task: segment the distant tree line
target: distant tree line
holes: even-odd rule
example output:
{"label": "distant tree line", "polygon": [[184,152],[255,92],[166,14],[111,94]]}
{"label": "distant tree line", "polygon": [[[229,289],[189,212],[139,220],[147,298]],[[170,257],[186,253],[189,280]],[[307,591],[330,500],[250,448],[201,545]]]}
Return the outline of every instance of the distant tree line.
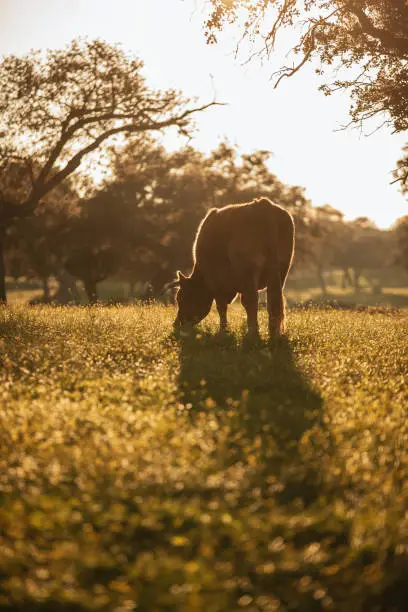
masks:
{"label": "distant tree line", "polygon": [[[99,187],[80,197],[72,184],[66,181],[44,199],[32,215],[16,219],[7,229],[5,240],[5,256],[8,275],[16,279],[26,277],[40,280],[43,288],[43,301],[77,301],[76,279],[82,281],[89,303],[98,299],[98,283],[110,277],[128,284],[127,296],[134,296],[136,286],[144,286],[148,296],[158,297],[178,269],[189,271],[192,264],[191,247],[198,224],[208,208],[249,201],[260,195],[268,197],[288,209],[295,216],[297,249],[296,266],[315,269],[322,292],[327,290],[325,277],[333,268],[343,271],[343,282],[358,291],[361,276],[364,272],[398,263],[408,267],[408,261],[402,229],[407,223],[402,221],[397,231],[379,231],[369,219],[360,218],[352,222],[344,222],[343,214],[330,206],[313,207],[301,187],[284,185],[269,168],[270,152],[261,150],[248,154],[239,154],[236,148],[224,141],[207,155],[189,146],[171,154],[150,137],[145,136],[123,147],[112,159],[108,175]],[[58,280],[58,289],[51,294],[50,279]]]}
{"label": "distant tree line", "polygon": [[[174,153],[169,153],[152,139],[145,137],[124,147],[112,161],[109,176],[98,189],[86,197],[79,197],[72,184],[64,183],[44,200],[32,215],[17,219],[8,227],[5,238],[5,255],[8,274],[14,278],[29,277],[41,279],[45,300],[51,299],[49,284],[51,277],[58,280],[60,288],[55,297],[64,301],[70,292],[75,300],[72,278],[82,280],[89,302],[97,300],[97,284],[110,276],[128,282],[130,296],[136,283],[149,283],[152,295],[159,295],[165,283],[171,280],[177,268],[188,270],[191,265],[191,247],[198,224],[208,208],[234,202],[249,201],[261,193],[285,206],[301,219],[305,219],[310,205],[302,188],[284,186],[268,168],[269,151],[257,151],[251,154],[238,155],[237,150],[226,143],[222,143],[207,156],[189,146]],[[306,250],[301,230],[298,239],[300,252]]]}
{"label": "distant tree line", "polygon": [[[307,266],[315,269],[322,289],[326,291],[326,275],[333,268],[343,269],[344,281],[358,290],[363,271],[397,262],[408,268],[407,217],[401,220],[395,232],[380,232],[367,218],[346,224],[341,213],[329,206],[313,208],[302,187],[284,185],[269,168],[270,152],[262,150],[241,154],[225,141],[207,155],[189,146],[170,154],[159,144],[156,135],[173,126],[183,135],[191,135],[193,115],[217,104],[216,101],[196,107],[177,92],[151,90],[142,74],[143,62],[127,56],[119,47],[98,40],[90,42],[73,41],[66,49],[42,53],[31,52],[23,57],[8,56],[0,62],[0,302],[6,300],[5,274],[14,279],[34,278],[42,282],[43,300],[64,303],[78,300],[76,280],[81,280],[90,303],[98,299],[98,284],[109,277],[128,283],[128,295],[133,296],[136,285],[148,286],[148,295],[158,297],[177,268],[188,271],[191,266],[191,247],[198,223],[209,207],[249,201],[258,196],[268,197],[286,208],[294,215],[296,224],[296,267]],[[96,190],[89,172],[78,173],[79,166],[93,157],[94,166],[106,174]]]}

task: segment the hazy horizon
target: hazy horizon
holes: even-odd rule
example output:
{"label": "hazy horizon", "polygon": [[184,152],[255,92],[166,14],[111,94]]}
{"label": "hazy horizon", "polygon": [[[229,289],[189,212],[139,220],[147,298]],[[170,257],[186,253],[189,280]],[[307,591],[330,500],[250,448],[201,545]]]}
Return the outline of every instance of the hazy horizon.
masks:
{"label": "hazy horizon", "polygon": [[[292,79],[287,79],[275,90],[270,80],[271,73],[280,65],[278,61],[261,64],[255,61],[245,65],[233,55],[235,44],[231,31],[222,35],[219,46],[206,46],[203,28],[202,0],[155,0],[132,2],[128,0],[35,0],[0,0],[0,55],[27,53],[32,48],[59,48],[77,36],[98,37],[121,45],[145,61],[145,77],[154,87],[182,89],[187,96],[197,96],[203,103],[215,97],[228,105],[212,109],[197,116],[197,131],[190,144],[206,152],[216,147],[221,140],[228,139],[231,144],[237,144],[242,153],[264,148],[273,152],[269,167],[282,182],[304,187],[314,206],[329,204],[342,211],[348,220],[362,215],[372,218],[380,228],[390,227],[398,217],[408,213],[408,204],[396,185],[390,185],[392,172],[408,138],[406,134],[392,135],[389,128],[384,128],[367,137],[356,130],[335,131],[348,120],[349,97],[343,93],[327,98],[316,90],[318,82],[312,63]],[[162,139],[170,150],[185,144],[173,131]],[[365,129],[375,129],[375,123]]]}

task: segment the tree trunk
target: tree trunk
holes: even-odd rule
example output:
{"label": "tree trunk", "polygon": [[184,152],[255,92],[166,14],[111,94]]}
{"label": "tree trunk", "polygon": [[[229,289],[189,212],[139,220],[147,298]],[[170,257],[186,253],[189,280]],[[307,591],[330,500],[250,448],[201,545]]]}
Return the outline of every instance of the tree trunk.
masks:
{"label": "tree trunk", "polygon": [[344,290],[348,287],[353,287],[353,281],[351,277],[350,272],[348,268],[344,268],[343,270],[342,281],[341,285]]}
{"label": "tree trunk", "polygon": [[42,280],[43,288],[43,298],[45,302],[51,301],[50,300],[50,294],[49,281],[48,277],[44,277],[40,280]]}
{"label": "tree trunk", "polygon": [[54,296],[54,298],[58,303],[63,304],[78,303],[80,302],[75,279],[67,272],[68,271],[61,269],[57,275],[59,286]]}
{"label": "tree trunk", "polygon": [[91,304],[96,304],[98,299],[96,286],[96,282],[94,281],[88,280],[84,280],[84,288],[90,305]]}
{"label": "tree trunk", "polygon": [[380,280],[376,279],[375,279],[371,281],[371,285],[372,295],[375,296],[381,296],[382,294],[382,284]]}
{"label": "tree trunk", "polygon": [[354,289],[356,294],[360,292],[360,286],[359,282],[361,274],[361,271],[356,269],[354,269]]}
{"label": "tree trunk", "polygon": [[4,259],[4,230],[0,226],[0,304],[5,304],[7,301],[6,288],[5,277],[6,275]]}
{"label": "tree trunk", "polygon": [[325,281],[323,268],[320,266],[318,266],[317,270],[317,274],[320,287],[321,287],[322,293],[326,295],[327,294],[327,290],[326,283]]}

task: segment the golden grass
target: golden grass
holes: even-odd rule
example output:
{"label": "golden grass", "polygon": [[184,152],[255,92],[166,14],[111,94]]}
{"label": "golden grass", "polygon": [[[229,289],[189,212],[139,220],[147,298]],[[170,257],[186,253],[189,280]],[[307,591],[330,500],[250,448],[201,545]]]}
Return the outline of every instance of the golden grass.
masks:
{"label": "golden grass", "polygon": [[66,308],[12,306],[0,309],[0,604],[1,610],[125,610],[206,612],[291,610],[350,610],[399,609],[407,599],[408,543],[408,384],[408,316],[313,310],[289,313],[287,338],[269,344],[266,340],[266,315],[261,313],[263,341],[253,344],[246,339],[242,309],[232,308],[231,334],[220,338],[214,313],[195,332],[176,337],[172,334],[173,307],[150,306]]}

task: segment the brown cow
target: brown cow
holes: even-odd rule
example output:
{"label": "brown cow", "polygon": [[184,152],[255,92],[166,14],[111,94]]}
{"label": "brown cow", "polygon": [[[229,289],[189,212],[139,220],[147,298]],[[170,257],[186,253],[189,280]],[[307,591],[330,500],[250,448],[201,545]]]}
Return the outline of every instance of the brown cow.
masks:
{"label": "brown cow", "polygon": [[178,271],[178,279],[172,284],[180,287],[177,294],[178,314],[175,322],[176,326],[186,323],[196,324],[207,316],[215,299],[220,318],[221,332],[227,329],[227,308],[239,292],[247,313],[248,331],[258,334],[258,290],[267,288],[267,302],[269,317],[269,329],[271,337],[284,331],[284,321],[285,313],[283,289],[292,261],[294,246],[294,225],[292,217],[286,210],[263,197],[246,204],[232,205],[219,209],[211,209],[201,223],[198,229],[193,249],[194,265],[191,275],[187,277]]}

